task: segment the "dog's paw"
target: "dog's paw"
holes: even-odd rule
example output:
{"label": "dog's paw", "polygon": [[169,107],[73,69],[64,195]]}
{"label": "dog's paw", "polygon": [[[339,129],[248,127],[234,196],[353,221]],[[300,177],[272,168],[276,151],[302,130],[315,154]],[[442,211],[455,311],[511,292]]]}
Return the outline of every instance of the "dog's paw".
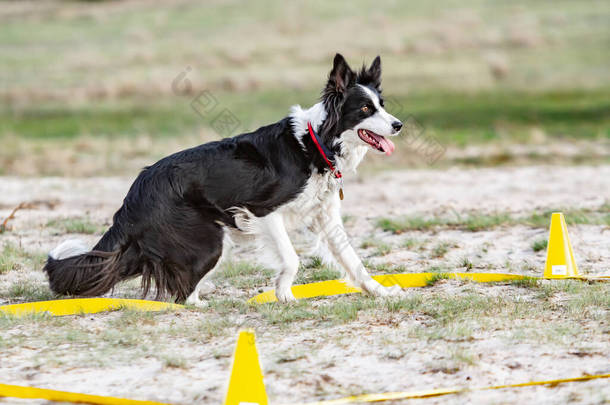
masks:
{"label": "dog's paw", "polygon": [[363,290],[370,295],[382,297],[399,296],[406,295],[406,292],[400,286],[396,285],[386,287],[380,284],[374,280],[370,280],[364,285]]}
{"label": "dog's paw", "polygon": [[197,298],[191,296],[185,301],[185,305],[189,305],[194,306],[201,308],[207,308],[208,304],[207,301],[200,300],[197,296]]}
{"label": "dog's paw", "polygon": [[396,285],[387,287],[381,286],[381,293],[377,295],[384,297],[390,297],[401,296],[406,295],[406,292],[400,286]]}
{"label": "dog's paw", "polygon": [[277,289],[276,292],[276,296],[279,302],[283,303],[287,303],[296,301],[296,299],[293,294],[290,287],[286,289]]}

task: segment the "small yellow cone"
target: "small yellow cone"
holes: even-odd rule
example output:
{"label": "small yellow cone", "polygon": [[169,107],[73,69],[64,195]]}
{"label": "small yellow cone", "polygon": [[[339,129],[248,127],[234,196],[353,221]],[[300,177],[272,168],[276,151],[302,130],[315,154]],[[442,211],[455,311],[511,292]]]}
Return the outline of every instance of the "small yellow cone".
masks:
{"label": "small yellow cone", "polygon": [[260,366],[257,352],[255,344],[255,336],[253,331],[249,330],[240,332],[234,354],[232,370],[227,393],[224,405],[267,405],[268,401],[263,380],[263,375]]}
{"label": "small yellow cone", "polygon": [[578,269],[574,257],[568,233],[566,222],[562,213],[553,213],[552,215],[548,243],[546,264],[544,272],[544,278],[562,278],[579,277]]}

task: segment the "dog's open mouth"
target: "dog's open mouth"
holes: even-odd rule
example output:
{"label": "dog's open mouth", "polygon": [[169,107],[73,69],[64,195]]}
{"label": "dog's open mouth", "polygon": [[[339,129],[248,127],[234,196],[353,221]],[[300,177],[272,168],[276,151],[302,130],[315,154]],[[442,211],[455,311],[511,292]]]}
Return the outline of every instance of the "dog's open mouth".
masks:
{"label": "dog's open mouth", "polygon": [[393,153],[395,147],[392,141],[382,136],[378,135],[371,131],[364,129],[358,129],[358,135],[362,140],[368,144],[373,148],[384,153],[389,156]]}

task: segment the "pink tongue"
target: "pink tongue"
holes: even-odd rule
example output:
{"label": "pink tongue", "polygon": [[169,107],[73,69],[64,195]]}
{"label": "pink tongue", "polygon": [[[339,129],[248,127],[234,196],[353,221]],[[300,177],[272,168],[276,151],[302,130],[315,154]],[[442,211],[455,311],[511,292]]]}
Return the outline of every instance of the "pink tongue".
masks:
{"label": "pink tongue", "polygon": [[392,141],[384,137],[378,137],[377,139],[379,142],[381,147],[387,156],[390,156],[393,152],[395,148],[395,146]]}

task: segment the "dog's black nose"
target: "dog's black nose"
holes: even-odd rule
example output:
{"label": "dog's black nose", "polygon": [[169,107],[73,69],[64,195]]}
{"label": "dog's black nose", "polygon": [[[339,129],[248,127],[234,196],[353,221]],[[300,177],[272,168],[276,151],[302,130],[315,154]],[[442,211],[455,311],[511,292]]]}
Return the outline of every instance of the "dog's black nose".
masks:
{"label": "dog's black nose", "polygon": [[397,132],[402,128],[403,124],[399,121],[394,121],[392,124],[393,129]]}

